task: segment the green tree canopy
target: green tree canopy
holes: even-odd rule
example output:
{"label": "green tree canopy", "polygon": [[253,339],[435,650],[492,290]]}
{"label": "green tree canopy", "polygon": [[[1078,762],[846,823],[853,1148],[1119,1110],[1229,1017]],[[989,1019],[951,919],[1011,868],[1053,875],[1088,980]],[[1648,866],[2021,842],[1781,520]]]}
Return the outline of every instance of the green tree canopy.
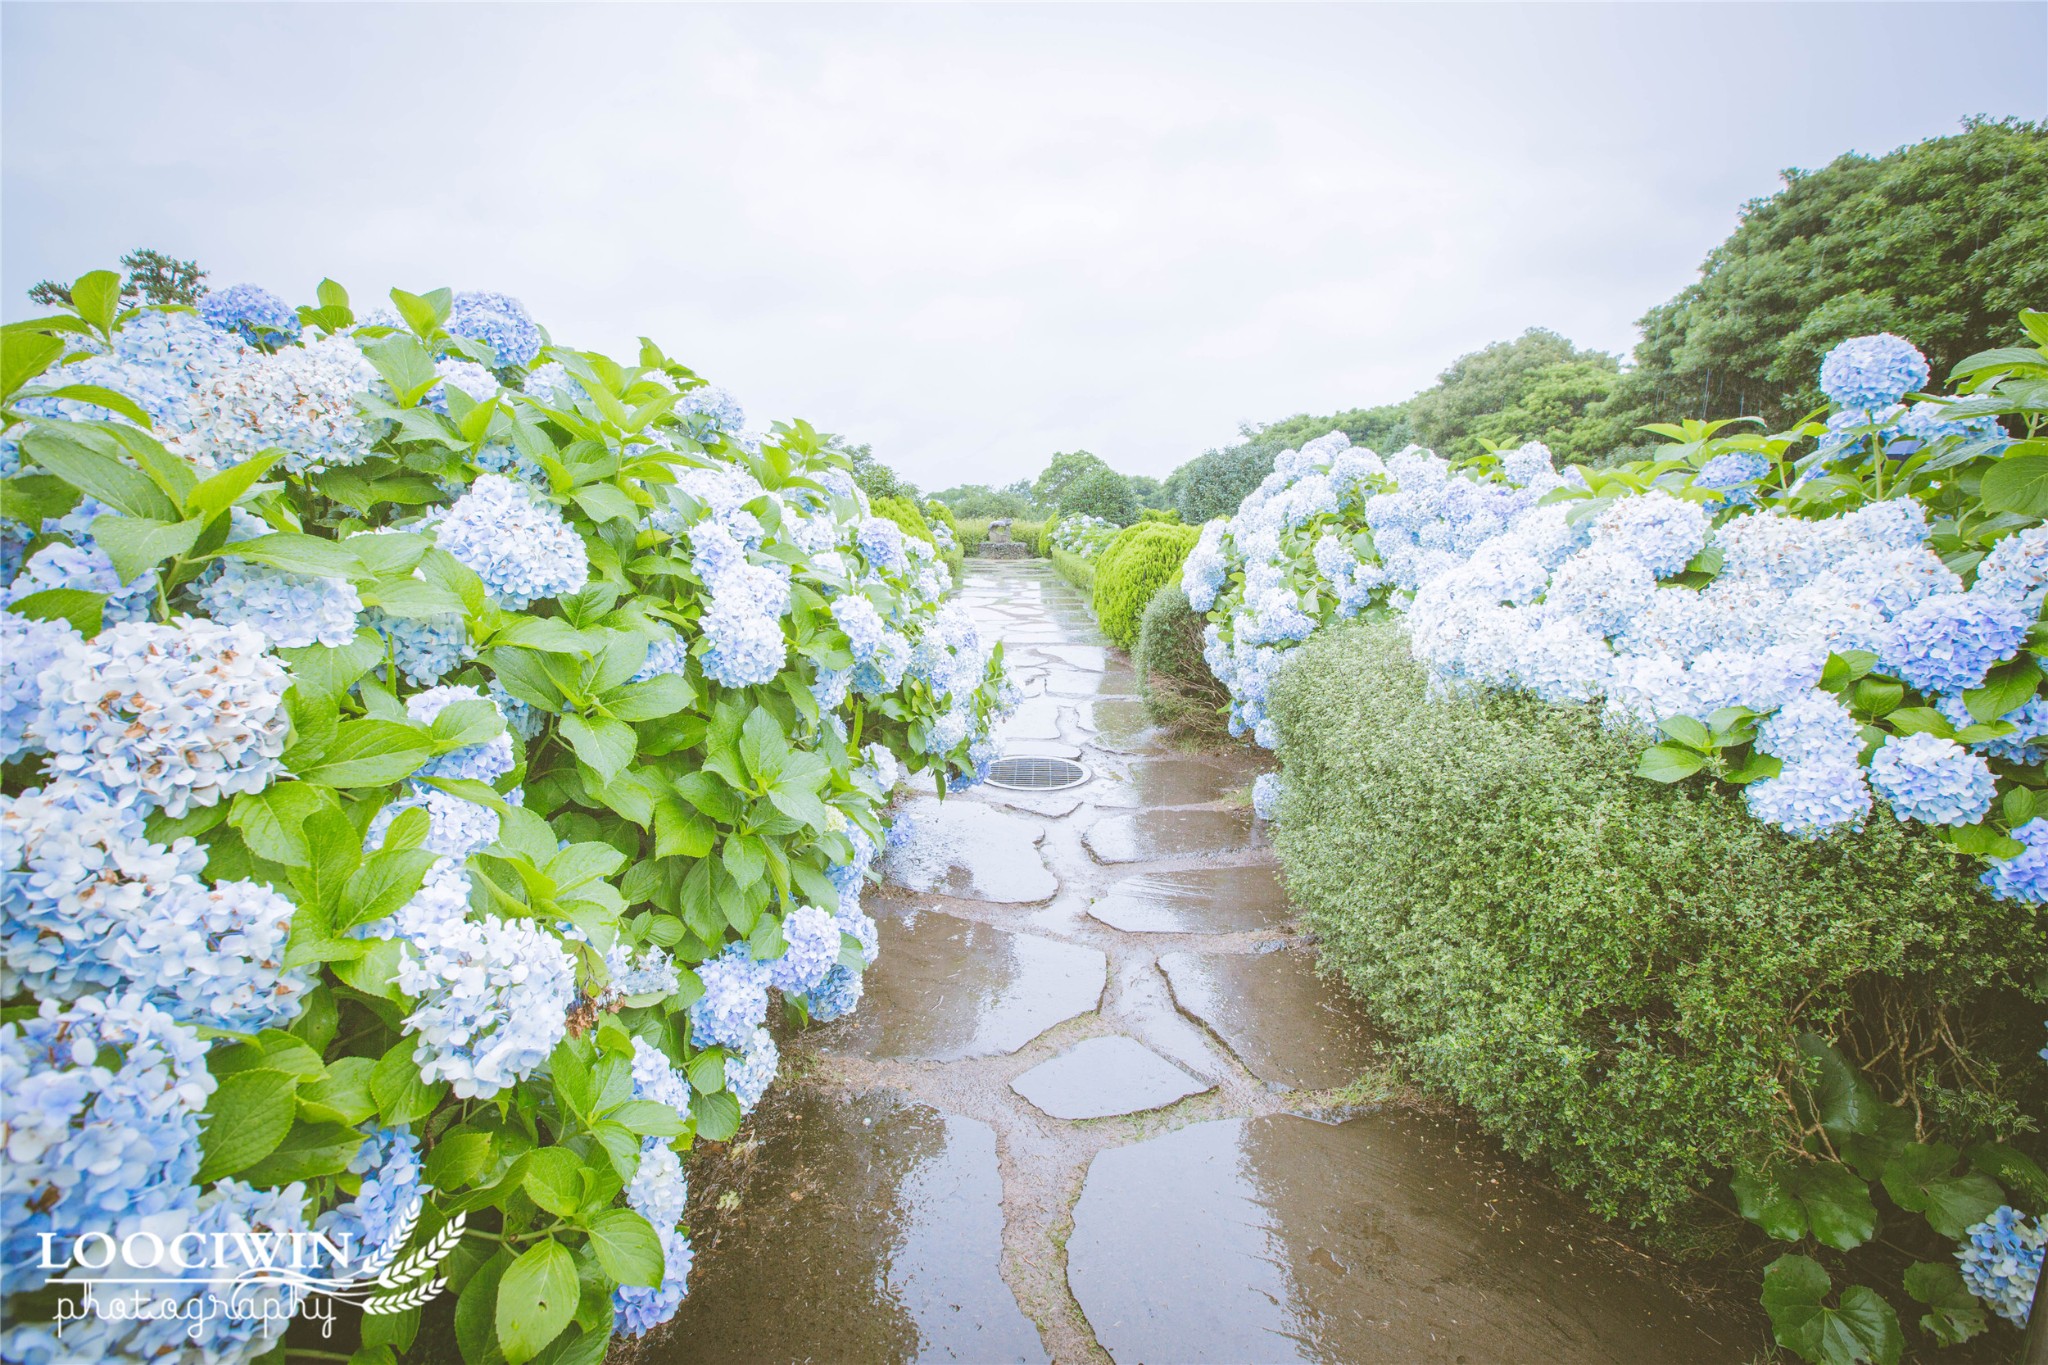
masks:
{"label": "green tree canopy", "polygon": [[1035,506],[1029,492],[1030,484],[1026,481],[1021,488],[1015,485],[997,489],[982,485],[960,485],[932,494],[933,498],[949,507],[958,516],[968,518],[1026,518],[1033,513]]}
{"label": "green tree canopy", "polygon": [[852,476],[856,484],[872,500],[902,496],[914,503],[922,497],[915,485],[897,475],[895,471],[875,457],[869,444],[843,445],[839,447],[852,460]]}
{"label": "green tree canopy", "polygon": [[1103,464],[1076,477],[1064,487],[1058,504],[1061,515],[1090,515],[1126,527],[1138,519],[1139,509],[1128,479]]}
{"label": "green tree canopy", "polygon": [[1606,397],[1619,377],[1619,361],[1606,353],[1580,349],[1562,335],[1533,327],[1515,340],[1496,343],[1461,357],[1440,375],[1438,384],[1409,400],[1406,409],[1421,443],[1450,458],[1482,454],[1482,438],[1501,444],[1520,444],[1529,440],[1543,440],[1562,456],[1559,446],[1579,443],[1573,428],[1588,405]]}
{"label": "green tree canopy", "polygon": [[1064,508],[1063,495],[1068,486],[1084,476],[1099,471],[1106,471],[1110,468],[1105,461],[1085,450],[1055,454],[1033,484],[1032,491],[1034,501],[1043,506]]}
{"label": "green tree canopy", "polygon": [[1649,421],[1757,414],[1776,426],[1819,404],[1815,377],[1821,355],[1852,335],[1891,330],[1926,352],[1938,378],[1967,354],[2018,340],[2018,310],[2048,304],[2048,126],[2010,119],[1968,122],[1960,134],[1923,141],[1878,157],[1846,154],[1818,171],[1786,170],[1783,190],[1745,205],[1738,229],[1703,262],[1700,280],[1643,316],[1634,367],[1595,416],[1622,433]]}
{"label": "green tree canopy", "polygon": [[[119,262],[127,271],[120,293],[123,303],[130,306],[142,304],[191,306],[208,292],[203,282],[208,273],[191,260],[180,260],[152,249],[140,248],[121,257]],[[69,285],[51,280],[41,280],[27,291],[30,300],[45,308],[67,305],[71,302]]]}

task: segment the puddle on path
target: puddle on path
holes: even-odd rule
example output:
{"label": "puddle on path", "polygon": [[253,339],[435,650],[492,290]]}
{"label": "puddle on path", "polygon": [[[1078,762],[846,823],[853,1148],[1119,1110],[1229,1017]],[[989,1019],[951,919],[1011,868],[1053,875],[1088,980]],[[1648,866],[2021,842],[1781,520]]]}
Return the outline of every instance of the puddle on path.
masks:
{"label": "puddle on path", "polygon": [[1096,733],[1095,742],[1104,747],[1125,751],[1136,751],[1154,745],[1159,738],[1142,701],[1134,698],[1108,698],[1095,700],[1088,704],[1084,723]]}
{"label": "puddle on path", "polygon": [[1093,1158],[1068,1247],[1068,1282],[1098,1340],[1117,1362],[1483,1362],[1571,1362],[1575,1365],[1702,1365],[1750,1358],[1736,1334],[1712,1329],[1677,1295],[1587,1251],[1590,1239],[1562,1207],[1449,1123],[1383,1112],[1332,1126],[1289,1115],[1201,1123]]}
{"label": "puddle on path", "polygon": [[1199,805],[1217,802],[1244,790],[1252,780],[1252,772],[1192,758],[1157,758],[1132,764],[1129,773],[1108,775],[1090,792],[1090,799],[1099,804],[1152,807]]}
{"label": "puddle on path", "polygon": [[692,1217],[693,1227],[718,1226],[717,1241],[699,1251],[683,1308],[665,1333],[635,1355],[640,1364],[787,1361],[1044,1361],[1040,1339],[1001,1280],[1001,1188],[995,1136],[990,1126],[880,1094],[851,1099],[794,1098],[748,1174],[746,1197],[732,1213],[707,1209]]}
{"label": "puddle on path", "polygon": [[1012,715],[999,726],[995,738],[999,748],[1006,748],[1012,741],[1023,740],[1056,741],[1061,738],[1059,723],[1060,702],[1054,698],[1040,697],[1023,700]]}
{"label": "puddle on path", "polygon": [[1092,916],[1126,933],[1184,933],[1223,934],[1275,928],[1289,920],[1285,896],[1274,867],[1252,866],[1141,874],[1119,881],[1087,908]]}
{"label": "puddle on path", "polygon": [[1058,883],[1037,848],[1044,828],[1035,820],[998,811],[984,804],[919,796],[898,813],[898,822],[909,821],[910,830],[893,843],[883,859],[883,869],[889,881],[912,890],[996,903],[1032,903],[1047,899],[1058,892]]}
{"label": "puddle on path", "polygon": [[1090,827],[1083,838],[1090,852],[1103,864],[1208,857],[1248,850],[1252,845],[1252,817],[1250,811],[1148,809],[1105,817]]}
{"label": "puddle on path", "polygon": [[1128,1114],[1159,1108],[1214,1087],[1193,1077],[1134,1040],[1122,1035],[1084,1040],[1058,1056],[1018,1076],[1011,1087],[1039,1109],[1056,1119],[1077,1120]]}
{"label": "puddle on path", "polygon": [[1365,1071],[1375,1055],[1371,1032],[1363,1016],[1334,983],[1319,979],[1305,953],[1285,949],[1249,954],[1174,952],[1159,958],[1177,1006],[1213,1031],[1251,1072],[1262,1081],[1291,1088],[1318,1090],[1347,1086]]}
{"label": "puddle on path", "polygon": [[1046,693],[1073,698],[1090,698],[1098,696],[1123,696],[1135,694],[1137,690],[1136,678],[1129,666],[1120,662],[1114,662],[1100,672],[1075,669],[1061,665],[1048,665],[1045,670],[1043,684]]}
{"label": "puddle on path", "polygon": [[936,911],[877,901],[871,905],[877,916],[882,954],[865,975],[863,1001],[853,1017],[818,1034],[820,1048],[872,1058],[945,1061],[1012,1053],[1055,1024],[1097,1008],[1106,982],[1106,958],[1099,950],[1027,933],[1019,933]]}

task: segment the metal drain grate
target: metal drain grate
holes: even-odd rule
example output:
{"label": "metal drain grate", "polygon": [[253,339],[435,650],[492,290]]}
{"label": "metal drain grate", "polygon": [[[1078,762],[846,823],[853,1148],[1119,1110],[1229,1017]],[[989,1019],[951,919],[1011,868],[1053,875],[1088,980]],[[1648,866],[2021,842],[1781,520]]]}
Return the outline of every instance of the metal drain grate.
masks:
{"label": "metal drain grate", "polygon": [[1059,790],[1079,785],[1089,780],[1090,773],[1083,765],[1067,759],[1045,756],[1008,756],[995,760],[986,779],[990,785],[1013,790],[1046,791]]}

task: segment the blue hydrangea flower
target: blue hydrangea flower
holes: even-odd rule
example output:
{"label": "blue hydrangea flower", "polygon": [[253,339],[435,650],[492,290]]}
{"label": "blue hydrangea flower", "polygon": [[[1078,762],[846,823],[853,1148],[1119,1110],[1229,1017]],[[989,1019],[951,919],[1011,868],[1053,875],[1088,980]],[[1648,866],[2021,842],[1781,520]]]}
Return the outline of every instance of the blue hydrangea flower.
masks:
{"label": "blue hydrangea flower", "polygon": [[1925,693],[1961,693],[1981,686],[1991,667],[2018,651],[2033,621],[2024,611],[2002,598],[1975,592],[1932,596],[1898,616],[1891,646],[1880,655],[1885,670]]}
{"label": "blue hydrangea flower", "polygon": [[528,489],[500,475],[483,474],[455,504],[437,529],[437,545],[478,574],[502,607],[523,611],[534,599],[573,595],[588,583],[589,565],[585,545],[553,506],[539,503]]}
{"label": "blue hydrangea flower", "polygon": [[1181,585],[1192,609],[1199,613],[1206,613],[1212,607],[1227,576],[1227,568],[1222,544],[1227,526],[1225,519],[1215,519],[1203,526],[1199,540],[1183,563]]}
{"label": "blue hydrangea flower", "polygon": [[121,1220],[192,1206],[200,1157],[199,1118],[217,1084],[204,1065],[207,1046],[195,1033],[134,994],[88,996],[66,1008],[44,999],[34,1017],[0,1025],[0,1090],[9,1100],[0,1122],[0,1237],[0,1283],[9,1293],[41,1284],[44,1273],[31,1267],[41,1233],[64,1237],[116,1227]]}
{"label": "blue hydrangea flower", "polygon": [[776,1075],[779,1065],[779,1050],[767,1029],[756,1029],[747,1048],[727,1061],[725,1069],[725,1086],[739,1103],[742,1114],[751,1113],[757,1106]]}
{"label": "blue hydrangea flower", "polygon": [[9,587],[6,598],[11,605],[33,594],[51,590],[69,589],[106,595],[102,619],[107,624],[147,620],[156,598],[158,579],[154,571],[146,570],[124,584],[109,558],[97,545],[76,546],[59,542],[44,546],[28,559]]}
{"label": "blue hydrangea flower", "polygon": [[2048,526],[2032,526],[2000,539],[1978,567],[1974,592],[2010,603],[2030,616],[2038,615],[2044,599],[2048,599]]}
{"label": "blue hydrangea flower", "polygon": [[576,998],[574,962],[558,940],[530,920],[505,920],[487,916],[442,925],[438,932],[403,942],[397,976],[399,988],[419,1001],[404,1028],[419,1039],[413,1056],[425,1081],[447,1080],[458,1098],[489,1098],[526,1077],[539,1066],[567,1032],[567,1015]]}
{"label": "blue hydrangea flower", "polygon": [[[365,848],[381,848],[386,831],[400,813],[417,806],[429,812],[430,830],[423,846],[437,855],[459,861],[496,841],[501,826],[498,814],[491,809],[434,787],[414,785],[402,796],[386,804],[375,814],[366,830]],[[506,799],[518,804],[518,792]]]}
{"label": "blue hydrangea flower", "polygon": [[[2023,765],[2039,765],[2047,755],[2037,741],[2048,738],[2048,698],[2037,696],[1996,719],[2015,728],[2013,733],[1989,740],[1971,743],[1968,747],[1975,752]],[[1962,697],[1948,696],[1934,699],[1936,708],[1958,731],[1979,724]]]}
{"label": "blue hydrangea flower", "polygon": [[696,970],[705,992],[689,1009],[693,1043],[699,1047],[714,1046],[743,1047],[766,1018],[768,1005],[766,965],[753,961],[745,944],[732,944],[717,957],[700,964]]}
{"label": "blue hydrangea flower", "polygon": [[799,906],[784,916],[781,928],[787,947],[782,956],[764,963],[769,984],[786,994],[797,995],[816,988],[838,960],[842,933],[830,913],[813,906]]}
{"label": "blue hydrangea flower", "polygon": [[1804,689],[1758,725],[1756,746],[1760,752],[1779,758],[1787,764],[1856,765],[1864,743],[1860,727],[1848,710],[1831,694],[1815,689]]}
{"label": "blue hydrangea flower", "polygon": [[383,425],[367,416],[358,403],[382,382],[351,337],[336,336],[279,348],[274,354],[247,350],[214,372],[194,393],[191,402],[193,436],[196,446],[221,465],[236,465],[270,448],[286,451],[282,465],[293,474],[355,464],[368,457]]}
{"label": "blue hydrangea flower", "polygon": [[281,298],[254,284],[241,283],[208,293],[198,303],[198,313],[207,324],[224,332],[236,334],[252,346],[266,341],[291,342],[297,339],[302,328],[296,310]]}
{"label": "blue hydrangea flower", "polygon": [[683,1221],[687,1209],[688,1191],[687,1179],[678,1155],[658,1138],[644,1139],[639,1165],[625,1192],[628,1205],[643,1216],[658,1230],[674,1227]]}
{"label": "blue hydrangea flower", "polygon": [[[425,395],[425,404],[435,412],[448,413],[448,390],[461,390],[472,402],[481,403],[496,398],[501,387],[491,371],[472,361],[450,358],[437,362],[436,371],[441,379]],[[540,468],[527,461],[535,469]]]}
{"label": "blue hydrangea flower", "polygon": [[2048,1243],[2048,1221],[2037,1218],[2030,1224],[2021,1212],[2009,1206],[2000,1206],[1991,1216],[1965,1230],[1965,1239],[1955,1253],[1966,1289],[1989,1305],[1995,1313],[2022,1328],[2027,1326]]}
{"label": "blue hydrangea flower", "polygon": [[744,409],[729,391],[715,385],[705,384],[684,391],[674,410],[693,434],[701,438],[715,432],[738,433],[745,427]]}
{"label": "blue hydrangea flower", "polygon": [[446,326],[452,334],[489,345],[500,368],[526,368],[536,359],[544,343],[541,332],[520,301],[505,294],[486,291],[459,291],[454,294]]}
{"label": "blue hydrangea flower", "polygon": [[710,646],[700,660],[705,676],[725,687],[760,686],[775,681],[787,659],[787,642],[778,619],[754,612],[718,605],[700,619],[700,627]]}
{"label": "blue hydrangea flower", "polygon": [[321,1215],[316,1224],[318,1232],[347,1248],[348,1263],[335,1269],[344,1276],[387,1245],[415,1201],[421,1200],[431,1189],[423,1180],[418,1141],[408,1126],[383,1128],[365,1124],[366,1139],[348,1163],[348,1170],[362,1178],[356,1196]]}
{"label": "blue hydrangea flower", "polygon": [[42,678],[55,668],[69,645],[83,643],[81,637],[66,622],[31,620],[0,609],[0,657],[6,663],[0,670],[0,763],[10,763],[29,752],[42,749],[41,741],[30,736],[29,730],[40,704]]}
{"label": "blue hydrangea flower", "polygon": [[538,737],[544,727],[546,714],[527,702],[511,696],[496,678],[492,678],[488,685],[489,698],[497,705],[511,732],[521,740],[529,742]]}
{"label": "blue hydrangea flower", "polygon": [[1807,763],[1787,763],[1779,775],[1750,783],[1744,789],[1745,802],[1752,816],[1800,840],[1815,840],[1841,828],[1858,828],[1871,809],[1872,801],[1863,770],[1854,764],[1819,761]]}
{"label": "blue hydrangea flower", "polygon": [[398,617],[373,607],[364,615],[364,622],[388,641],[397,670],[417,686],[431,686],[463,664],[473,653],[466,621],[458,612],[423,618]]}
{"label": "blue hydrangea flower", "polygon": [[91,642],[69,647],[57,669],[45,680],[33,732],[50,752],[48,772],[92,780],[124,800],[158,806],[175,818],[233,795],[260,791],[284,770],[279,760],[290,728],[282,700],[291,680],[252,628],[183,618],[174,624],[127,623],[107,629]]}
{"label": "blue hydrangea flower", "polygon": [[620,1286],[613,1294],[618,1331],[637,1338],[674,1317],[687,1293],[687,1281],[694,1257],[688,1235],[679,1228],[658,1229],[664,1257],[664,1277],[659,1287]]}
{"label": "blue hydrangea flower", "polygon": [[861,975],[844,966],[835,966],[826,976],[822,983],[802,997],[812,1020],[821,1023],[832,1022],[853,1012],[862,996],[863,984]]}
{"label": "blue hydrangea flower", "polygon": [[199,604],[213,620],[226,625],[245,623],[255,628],[275,648],[299,648],[317,643],[336,648],[353,642],[363,604],[354,586],[344,579],[303,575],[239,559],[224,559],[193,590]]}
{"label": "blue hydrangea flower", "polygon": [[1906,393],[1923,389],[1931,374],[1925,357],[1909,342],[1888,332],[1848,339],[1830,350],[1821,363],[1818,381],[1823,392],[1837,407],[1870,409],[1897,403]]}
{"label": "blue hydrangea flower", "polygon": [[296,904],[256,881],[221,881],[208,890],[193,884],[147,907],[147,911],[102,944],[103,955],[121,978],[179,1021],[246,1032],[287,1025],[296,1018],[313,980],[308,966],[285,968],[284,959]]}
{"label": "blue hydrangea flower", "polygon": [[1254,782],[1252,796],[1254,811],[1259,819],[1271,821],[1277,818],[1282,791],[1281,780],[1277,774],[1267,773],[1258,776]]}
{"label": "blue hydrangea flower", "polygon": [[870,517],[863,521],[857,535],[858,548],[870,565],[881,571],[889,573],[901,573],[906,571],[908,564],[901,528],[893,521],[879,517]]}
{"label": "blue hydrangea flower", "polygon": [[2001,446],[2006,442],[2006,435],[1997,418],[1989,415],[1957,421],[1949,419],[1945,404],[1924,402],[1911,405],[1899,423],[1900,434],[1926,444],[1952,439],[1989,441]]}
{"label": "blue hydrangea flower", "polygon": [[642,1038],[636,1037],[633,1041],[634,1054],[631,1068],[634,1098],[665,1105],[675,1110],[679,1115],[687,1117],[690,1111],[691,1087],[687,1079],[674,1066],[666,1055]]}
{"label": "blue hydrangea flower", "polygon": [[604,955],[609,979],[604,993],[607,1001],[640,996],[666,996],[674,994],[679,986],[678,970],[665,951],[658,946],[650,947],[636,957],[628,945],[621,943]]}
{"label": "blue hydrangea flower", "polygon": [[1993,863],[1979,878],[1995,898],[2038,904],[2048,902],[2048,819],[2036,817],[2012,831],[2012,837],[2025,846],[2022,852],[2010,858]]}
{"label": "blue hydrangea flower", "polygon": [[1677,498],[1658,488],[1638,495],[1620,498],[1594,519],[1590,537],[1595,552],[1609,549],[1634,557],[1659,578],[1680,572],[1704,548],[1708,526],[1705,510],[1697,503]]}
{"label": "blue hydrangea flower", "polygon": [[1754,487],[1770,474],[1772,464],[1765,456],[1753,452],[1730,452],[1710,458],[1693,476],[1691,486],[1722,494],[1722,505],[1754,502]]}
{"label": "blue hydrangea flower", "polygon": [[1984,759],[1967,751],[1954,741],[1925,733],[1889,737],[1870,760],[1870,780],[1878,795],[1886,800],[1900,819],[1913,819],[1929,824],[1958,826],[1975,824],[1988,813],[1995,791],[1995,779]]}

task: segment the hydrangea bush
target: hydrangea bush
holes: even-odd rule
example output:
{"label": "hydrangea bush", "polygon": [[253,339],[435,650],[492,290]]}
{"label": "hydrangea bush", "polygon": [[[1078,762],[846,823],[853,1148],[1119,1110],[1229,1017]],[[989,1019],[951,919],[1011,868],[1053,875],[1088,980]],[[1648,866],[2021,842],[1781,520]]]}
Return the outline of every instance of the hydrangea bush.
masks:
{"label": "hydrangea bush", "polygon": [[[554,344],[517,301],[500,294],[392,291],[392,307],[360,320],[332,281],[297,309],[252,285],[220,290],[195,309],[121,310],[116,277],[100,271],[73,286],[74,312],[5,328],[0,729],[0,960],[5,1332],[4,1359],[250,1360],[276,1346],[257,1323],[70,1322],[59,1344],[35,1258],[40,1233],[316,1230],[374,1250],[421,1199],[415,1243],[464,1213],[470,1230],[444,1264],[465,1359],[598,1360],[614,1332],[641,1333],[672,1316],[688,1287],[684,1157],[695,1140],[729,1140],[775,1076],[774,1019],[828,1021],[853,1009],[878,940],[859,900],[901,774],[978,781],[1005,697],[1000,647],[983,644],[934,549],[873,514],[839,454],[804,423],[750,435],[733,400],[646,342],[631,364]],[[414,1349],[419,1308],[361,1319],[371,1360]]]}
{"label": "hydrangea bush", "polygon": [[[1638,776],[1670,784],[1703,775],[1741,788],[1749,815],[1800,841],[1845,837],[1874,818],[1921,824],[1979,863],[1983,894],[2035,906],[2048,900],[2048,700],[2040,695],[2048,569],[2048,313],[2021,317],[2037,345],[1986,352],[1956,367],[1954,394],[1928,395],[1929,367],[1911,343],[1890,335],[1852,338],[1828,353],[1819,377],[1832,406],[1782,434],[1744,434],[1726,422],[1651,427],[1671,442],[1656,458],[1607,470],[1557,469],[1541,444],[1452,463],[1414,446],[1384,458],[1334,433],[1285,453],[1232,517],[1209,522],[1182,569],[1191,606],[1207,614],[1205,659],[1230,692],[1229,728],[1271,749],[1280,741],[1267,701],[1289,651],[1332,622],[1367,615],[1397,618],[1435,696],[1495,690],[1597,709],[1607,725],[1647,742]],[[1930,1310],[1920,1325],[1939,1341],[1958,1341],[1986,1327],[1980,1299],[2006,1318],[2039,1261],[2038,1236],[2001,1197],[2010,1186],[2042,1213],[2048,1194],[2038,1166],[2003,1146],[1967,1160],[1886,1103],[1849,1061],[1815,1038],[1806,1161],[1736,1177],[1740,1210],[1773,1236],[1848,1251],[1876,1235],[1875,1186],[1945,1239],[1966,1238],[1958,1262],[1916,1265],[1904,1287]],[[1810,1359],[1896,1361],[1902,1347],[1895,1310],[1871,1289],[1853,1284],[1836,1299],[1819,1263],[1795,1254],[1774,1265],[1764,1292],[1782,1343]],[[1262,816],[1285,809],[1284,778],[1258,793]]]}

